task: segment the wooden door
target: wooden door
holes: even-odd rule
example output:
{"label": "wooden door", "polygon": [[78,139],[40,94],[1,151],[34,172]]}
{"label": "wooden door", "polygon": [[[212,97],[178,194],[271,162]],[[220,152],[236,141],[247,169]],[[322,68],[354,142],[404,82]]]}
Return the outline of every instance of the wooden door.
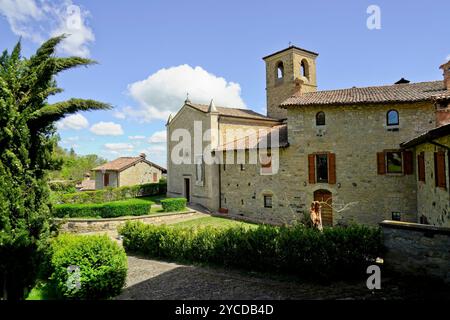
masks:
{"label": "wooden door", "polygon": [[314,201],[318,201],[321,202],[321,206],[322,224],[324,226],[333,226],[333,222],[332,201],[332,193],[326,190],[318,190],[314,192]]}
{"label": "wooden door", "polygon": [[185,184],[185,193],[184,195],[187,200],[187,202],[190,202],[190,180],[189,178],[185,178],[184,180]]}

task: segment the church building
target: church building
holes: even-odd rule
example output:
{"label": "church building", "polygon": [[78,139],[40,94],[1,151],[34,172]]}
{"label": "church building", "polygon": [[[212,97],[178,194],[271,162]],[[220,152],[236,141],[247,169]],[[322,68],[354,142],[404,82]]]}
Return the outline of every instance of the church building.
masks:
{"label": "church building", "polygon": [[[167,119],[167,167],[168,197],[183,197],[214,212],[225,212],[229,215],[256,221],[280,224],[301,220],[309,211],[312,201],[321,201],[323,224],[330,226],[354,222],[373,225],[385,219],[425,223],[450,227],[450,172],[449,168],[450,128],[450,62],[441,65],[445,79],[416,83],[402,79],[395,84],[321,91],[317,89],[316,65],[317,53],[293,46],[264,57],[266,71],[267,116],[247,109],[237,109],[232,106],[215,106],[213,99],[209,105],[198,104],[187,99],[175,116]],[[269,151],[252,162],[254,151],[267,146]],[[242,137],[229,139],[227,135],[230,130],[244,132]],[[236,155],[230,162],[226,154]],[[196,142],[199,135],[206,139]],[[212,158],[218,161],[212,162],[207,159]]]}

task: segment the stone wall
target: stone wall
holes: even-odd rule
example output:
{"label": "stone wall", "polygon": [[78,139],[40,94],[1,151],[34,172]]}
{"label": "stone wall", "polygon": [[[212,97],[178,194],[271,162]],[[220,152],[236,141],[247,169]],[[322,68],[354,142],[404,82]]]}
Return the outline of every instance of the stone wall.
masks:
{"label": "stone wall", "polygon": [[[435,145],[427,143],[416,146],[415,150],[416,160],[419,153],[424,152],[425,162],[425,182],[417,181],[417,192],[418,216],[425,216],[431,225],[450,227],[450,188],[449,169],[450,171],[448,156],[449,151]],[[447,188],[436,187],[435,177],[434,153],[441,150],[446,152],[446,184]],[[449,136],[434,140],[436,142],[445,145],[450,146],[450,136]]]}
{"label": "stone wall", "polygon": [[[147,163],[142,161],[124,170],[119,173],[119,182],[120,186],[126,186],[143,184],[150,183],[157,183],[162,175],[162,171],[152,166]],[[157,175],[155,180],[153,176],[154,172]]]}
{"label": "stone wall", "polygon": [[412,223],[408,223],[392,221],[384,221],[380,224],[383,234],[384,244],[387,250],[386,254],[384,258],[384,263],[387,268],[406,275],[429,276],[439,278],[450,284],[450,228],[446,228]]}
{"label": "stone wall", "polygon": [[[104,184],[103,173],[100,171],[96,171],[94,172],[95,176],[95,189],[98,190],[102,189],[104,188]],[[117,178],[118,176],[116,171],[110,171],[108,170],[105,172],[109,174],[109,183],[108,187],[118,187],[117,181],[118,179]]]}
{"label": "stone wall", "polygon": [[140,221],[145,223],[156,224],[169,223],[178,219],[181,217],[189,217],[195,215],[196,211],[185,211],[187,212],[165,213],[149,215],[129,217],[122,217],[106,219],[88,219],[78,218],[60,219],[58,218],[54,220],[60,224],[60,230],[64,232],[77,233],[102,232],[103,231],[116,231],[118,227],[128,221]]}
{"label": "stone wall", "polygon": [[[417,212],[416,179],[415,175],[392,174],[377,175],[377,153],[387,149],[399,149],[400,144],[435,126],[434,106],[430,103],[417,103],[415,104],[348,106],[307,107],[288,110],[288,129],[289,147],[280,150],[280,169],[277,175],[263,176],[259,174],[260,165],[245,165],[245,170],[241,171],[239,165],[226,165],[226,171],[221,170],[221,178],[222,206],[229,209],[233,213],[256,218],[264,218],[270,222],[290,220],[292,216],[301,217],[309,210],[315,190],[326,190],[332,193],[333,203],[333,224],[354,222],[374,225],[383,220],[392,218],[392,212],[400,212],[402,221],[417,222]],[[336,184],[320,183],[310,184],[308,180],[308,155],[317,152],[333,152],[336,156]],[[386,113],[391,109],[398,109],[400,120],[398,131],[388,131],[386,125]],[[320,128],[321,134],[315,124],[315,114],[320,111],[326,112],[326,126]],[[273,208],[264,208],[263,198],[265,193],[273,193]]]}

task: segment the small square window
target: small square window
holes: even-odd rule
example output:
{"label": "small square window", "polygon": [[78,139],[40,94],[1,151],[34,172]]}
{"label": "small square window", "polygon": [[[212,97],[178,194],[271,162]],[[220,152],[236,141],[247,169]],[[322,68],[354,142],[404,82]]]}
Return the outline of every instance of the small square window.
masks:
{"label": "small square window", "polygon": [[270,195],[265,195],[264,198],[264,207],[267,208],[272,208],[272,196]]}
{"label": "small square window", "polygon": [[386,152],[386,163],[387,173],[401,173],[403,172],[402,165],[402,152]]}
{"label": "small square window", "polygon": [[392,212],[392,220],[397,221],[401,221],[401,213],[399,212]]}

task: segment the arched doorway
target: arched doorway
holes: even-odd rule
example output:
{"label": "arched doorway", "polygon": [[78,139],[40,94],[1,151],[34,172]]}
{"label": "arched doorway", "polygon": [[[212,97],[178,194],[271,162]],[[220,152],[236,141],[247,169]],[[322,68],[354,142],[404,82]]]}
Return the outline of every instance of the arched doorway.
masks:
{"label": "arched doorway", "polygon": [[330,191],[321,189],[320,190],[316,190],[314,193],[314,201],[318,201],[321,202],[321,206],[322,224],[324,226],[333,226],[333,220],[332,199],[332,194]]}

